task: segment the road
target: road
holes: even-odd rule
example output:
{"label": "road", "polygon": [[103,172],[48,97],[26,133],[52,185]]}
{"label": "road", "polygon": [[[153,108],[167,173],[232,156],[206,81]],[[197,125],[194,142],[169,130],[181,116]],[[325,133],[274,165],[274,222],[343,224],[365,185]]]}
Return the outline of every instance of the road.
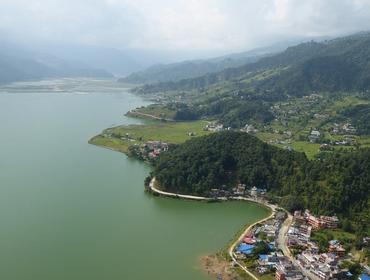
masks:
{"label": "road", "polygon": [[293,216],[289,213],[288,212],[288,216],[284,222],[281,226],[279,232],[277,242],[278,243],[277,246],[281,251],[282,249],[283,254],[287,257],[292,261],[294,261],[294,259],[287,245],[287,234],[290,227],[293,221]]}
{"label": "road", "polygon": [[276,209],[275,207],[270,207],[272,205],[265,204],[263,204],[271,208],[272,212],[270,216],[261,220],[258,221],[247,227],[245,230],[239,237],[231,246],[229,249],[229,255],[235,264],[236,264],[251,277],[256,280],[259,280],[253,273],[248,270],[246,266],[243,265],[239,262],[237,260],[234,253],[235,247],[241,242],[244,237],[256,224],[264,222],[274,217]]}
{"label": "road", "polygon": [[179,198],[190,200],[205,201],[210,201],[211,199],[206,197],[194,196],[188,195],[184,195],[172,193],[162,191],[156,188],[155,185],[156,178],[154,176],[151,181],[149,185],[149,187],[153,192],[158,194],[161,195],[170,197]]}
{"label": "road", "polygon": [[[237,245],[242,241],[244,237],[253,227],[259,223],[262,223],[268,220],[273,218],[277,210],[278,206],[270,204],[266,202],[262,201],[257,201],[253,199],[249,198],[241,197],[231,197],[232,200],[240,200],[258,203],[263,205],[271,209],[272,213],[268,217],[255,222],[247,227],[239,237],[230,247],[228,253],[233,262],[236,264],[252,278],[255,280],[259,280],[253,273],[249,271],[247,267],[243,265],[237,260],[235,256],[234,251]],[[288,216],[280,228],[278,235],[278,248],[282,250],[283,254],[289,258],[294,264],[298,265],[292,255],[287,245],[287,233],[293,221],[293,216],[287,212]],[[149,188],[155,193],[161,195],[175,198],[179,198],[191,200],[203,201],[207,201],[211,200],[210,198],[197,196],[185,195],[178,194],[166,192],[160,190],[155,187],[156,178],[153,177],[149,184]],[[302,272],[307,276],[312,279],[317,279],[312,277],[312,273],[301,268]]]}
{"label": "road", "polygon": [[279,231],[278,238],[277,243],[278,241],[278,245],[277,247],[282,251],[285,256],[289,258],[292,263],[299,268],[303,275],[313,280],[320,280],[320,278],[315,275],[311,272],[300,265],[296,259],[294,258],[289,249],[287,243],[287,234],[289,229],[293,222],[293,217],[289,212],[287,218],[282,225]]}

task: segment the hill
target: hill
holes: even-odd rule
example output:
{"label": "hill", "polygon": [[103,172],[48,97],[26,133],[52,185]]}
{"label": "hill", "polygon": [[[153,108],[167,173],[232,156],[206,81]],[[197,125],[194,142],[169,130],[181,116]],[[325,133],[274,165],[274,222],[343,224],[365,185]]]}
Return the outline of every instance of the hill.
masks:
{"label": "hill", "polygon": [[370,43],[370,33],[361,33],[328,41],[318,42],[313,41],[288,48],[283,52],[267,57],[261,58],[256,62],[233,68],[229,68],[219,72],[213,73],[209,73],[203,76],[192,79],[185,79],[175,82],[167,82],[145,85],[137,91],[144,93],[150,93],[162,91],[184,91],[197,90],[209,87],[213,85],[227,82],[234,83],[242,81],[269,70],[274,72],[274,74],[258,81],[250,86],[260,91],[266,89],[284,94],[295,95],[302,95],[310,91],[364,90],[368,90],[370,86],[370,68],[369,64],[370,56],[370,50],[368,47]]}
{"label": "hill", "polygon": [[239,67],[243,65],[257,62],[261,58],[275,54],[284,50],[289,46],[296,44],[296,42],[302,40],[292,40],[294,41],[289,41],[277,43],[268,47],[259,48],[244,52],[227,55],[210,59],[192,60],[169,64],[161,64],[150,67],[142,71],[133,73],[126,77],[119,80],[122,82],[141,84],[150,84],[164,82],[172,82],[199,77],[211,73],[219,72],[229,68]]}
{"label": "hill", "polygon": [[370,223],[370,194],[369,190],[370,178],[368,171],[370,167],[370,149],[366,149],[355,152],[337,152],[332,154],[322,155],[321,160],[309,161],[304,154],[280,149],[269,145],[246,133],[234,132],[223,132],[190,140],[161,155],[159,160],[156,164],[153,173],[164,190],[184,194],[208,195],[213,188],[223,188],[229,191],[239,183],[243,183],[250,187],[255,186],[267,189],[270,194],[282,197],[280,203],[290,210],[309,208],[316,214],[337,214],[343,219],[348,219],[354,228],[359,231],[367,230]]}

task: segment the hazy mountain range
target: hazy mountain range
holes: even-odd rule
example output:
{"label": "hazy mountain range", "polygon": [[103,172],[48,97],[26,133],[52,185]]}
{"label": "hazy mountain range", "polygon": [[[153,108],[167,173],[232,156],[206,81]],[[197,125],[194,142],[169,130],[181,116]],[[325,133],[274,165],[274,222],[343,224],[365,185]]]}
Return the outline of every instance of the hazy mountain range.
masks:
{"label": "hazy mountain range", "polygon": [[[138,84],[147,84],[163,82],[174,82],[186,79],[196,78],[206,74],[219,72],[229,68],[233,68],[256,62],[265,57],[284,51],[287,47],[292,46],[307,40],[307,38],[297,38],[295,39],[287,40],[264,47],[258,48],[243,52],[226,55],[208,59],[188,60],[180,62],[168,64],[158,64],[141,71],[133,73],[119,80],[123,82]],[[321,36],[320,38],[315,38],[319,41],[324,40]]]}
{"label": "hazy mountain range", "polygon": [[189,51],[185,52],[177,51],[126,49],[121,50],[95,46],[56,42],[48,42],[16,43],[3,37],[0,41],[0,83],[7,83],[18,81],[62,77],[98,77],[103,78],[116,76],[120,77],[127,76],[119,81],[139,84],[175,81],[203,76],[208,73],[215,73],[230,68],[239,67],[246,64],[256,62],[261,58],[280,52],[288,47],[305,39],[299,38],[293,39],[271,45],[271,46],[228,55],[218,56],[214,52],[215,58],[186,60],[195,57],[212,57],[212,53]]}
{"label": "hazy mountain range", "polygon": [[193,78],[149,84],[142,87],[140,91],[145,93],[162,91],[203,89],[213,85],[227,82],[236,85],[244,81],[244,85],[236,86],[246,89],[268,90],[277,93],[302,94],[308,91],[322,90],[329,91],[352,90],[362,90],[370,88],[370,33],[365,32],[322,42],[311,41],[287,48],[285,51],[276,54],[263,57],[254,62],[247,63],[238,67],[227,68],[223,70]]}

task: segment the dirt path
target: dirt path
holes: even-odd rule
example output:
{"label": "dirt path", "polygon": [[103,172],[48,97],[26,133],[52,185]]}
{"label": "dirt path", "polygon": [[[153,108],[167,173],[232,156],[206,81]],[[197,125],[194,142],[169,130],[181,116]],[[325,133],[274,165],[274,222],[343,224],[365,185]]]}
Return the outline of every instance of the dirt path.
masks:
{"label": "dirt path", "polygon": [[132,109],[129,113],[136,115],[134,114],[141,116],[151,118],[157,120],[165,121],[169,122],[173,122],[173,120],[159,117],[152,115],[144,113],[143,113],[133,110]]}

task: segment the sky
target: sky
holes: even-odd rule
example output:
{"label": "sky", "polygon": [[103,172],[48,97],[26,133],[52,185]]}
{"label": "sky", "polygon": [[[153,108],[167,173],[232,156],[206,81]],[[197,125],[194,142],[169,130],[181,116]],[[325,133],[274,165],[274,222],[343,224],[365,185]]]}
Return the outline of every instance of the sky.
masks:
{"label": "sky", "polygon": [[123,49],[177,50],[222,51],[244,50],[281,40],[297,37],[328,36],[336,36],[361,31],[370,30],[370,0],[0,0],[0,36],[31,42],[40,41],[70,42]]}

